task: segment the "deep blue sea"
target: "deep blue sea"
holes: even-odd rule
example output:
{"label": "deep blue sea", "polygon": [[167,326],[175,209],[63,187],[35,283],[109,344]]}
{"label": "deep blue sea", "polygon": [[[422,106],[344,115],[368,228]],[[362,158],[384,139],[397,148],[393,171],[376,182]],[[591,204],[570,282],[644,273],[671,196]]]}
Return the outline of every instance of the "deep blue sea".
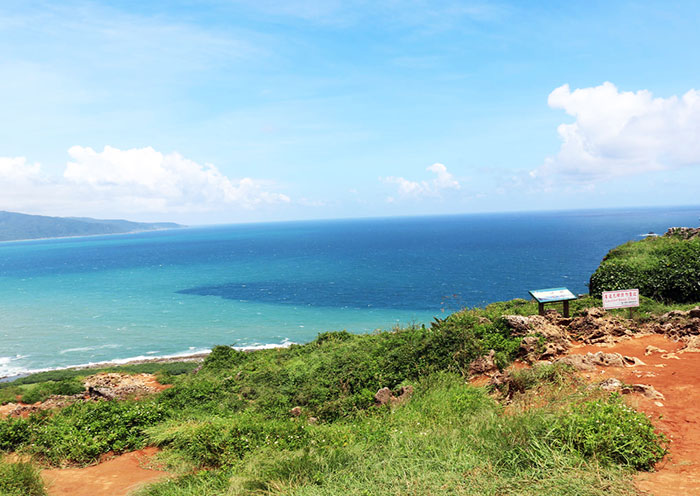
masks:
{"label": "deep blue sea", "polygon": [[426,323],[457,309],[516,297],[527,298],[530,289],[566,286],[575,293],[587,293],[587,281],[608,249],[651,231],[662,233],[670,226],[698,226],[700,208],[678,208],[575,211],[252,224],[181,229],[125,235],[0,243],[0,377],[36,370],[107,361],[195,353],[219,344],[255,347],[307,342],[323,331],[346,329],[353,332],[365,332],[413,323]]}

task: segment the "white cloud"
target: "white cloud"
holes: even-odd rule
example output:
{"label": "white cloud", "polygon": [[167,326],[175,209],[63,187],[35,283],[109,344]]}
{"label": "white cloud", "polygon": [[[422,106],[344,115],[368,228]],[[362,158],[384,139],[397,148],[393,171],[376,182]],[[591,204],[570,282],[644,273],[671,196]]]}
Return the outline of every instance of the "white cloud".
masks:
{"label": "white cloud", "polygon": [[26,157],[0,157],[0,181],[11,183],[31,181],[39,179],[41,167],[39,163],[32,164],[28,164]]}
{"label": "white cloud", "polygon": [[153,213],[204,212],[237,207],[250,210],[264,205],[291,202],[288,196],[271,190],[273,184],[248,177],[237,179],[229,178],[211,164],[199,164],[177,153],[163,154],[150,147],[125,150],[107,146],[100,153],[88,147],[74,146],[67,151],[70,157],[62,177],[46,178],[41,176],[39,164],[28,164],[25,158],[0,158],[0,187],[5,193],[0,199],[0,208],[14,210],[62,215],[123,215],[127,213]]}
{"label": "white cloud", "polygon": [[655,98],[650,91],[621,92],[610,81],[598,86],[571,91],[568,84],[557,88],[549,96],[548,102],[550,107],[564,110],[576,120],[570,124],[561,124],[557,129],[563,143],[557,155],[547,158],[544,164],[530,173],[531,177],[558,178],[572,181],[593,182],[617,176],[625,176],[652,171],[668,170],[685,166],[700,165],[700,92],[692,89],[681,97]]}
{"label": "white cloud", "polygon": [[[456,189],[460,189],[461,185],[447,169],[442,163],[436,163],[426,168],[426,170],[434,173],[436,177],[430,181],[412,181],[402,177],[389,176],[384,178],[379,179],[388,184],[394,184],[397,186],[399,195],[404,196],[417,197],[440,196],[443,190]],[[395,199],[391,196],[388,201],[393,202]]]}

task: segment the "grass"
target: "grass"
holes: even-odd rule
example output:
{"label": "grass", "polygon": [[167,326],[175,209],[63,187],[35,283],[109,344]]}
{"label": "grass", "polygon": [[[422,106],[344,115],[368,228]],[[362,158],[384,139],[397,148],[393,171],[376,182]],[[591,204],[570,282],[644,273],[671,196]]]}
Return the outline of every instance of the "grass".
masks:
{"label": "grass", "polygon": [[[162,447],[160,461],[181,476],[142,489],[140,496],[175,495],[335,495],[453,494],[636,495],[629,479],[634,470],[648,470],[664,454],[665,440],[657,435],[646,417],[626,407],[620,398],[584,388],[567,368],[551,366],[516,372],[500,392],[473,387],[464,382],[471,361],[493,349],[500,367],[508,366],[517,354],[521,338],[510,335],[502,314],[536,314],[538,305],[522,299],[459,312],[431,324],[363,335],[340,332],[324,333],[308,344],[246,353],[225,346],[215,347],[197,374],[171,374],[174,387],[143,401],[79,403],[56,412],[0,421],[0,451],[27,452],[46,465],[91,464],[106,452],[120,453],[153,444]],[[407,403],[392,407],[374,407],[374,392],[385,386],[396,392],[403,386],[414,385],[415,393]],[[78,379],[73,370],[40,377],[56,383]],[[597,300],[587,298],[572,303],[574,316]],[[13,387],[42,387],[42,383],[34,376]],[[293,407],[299,407],[300,416],[291,415]]]}
{"label": "grass", "polygon": [[0,459],[0,496],[45,496],[46,494],[41,477],[37,468],[30,463],[24,462],[7,462]]}
{"label": "grass", "polygon": [[[240,457],[229,458],[229,463],[197,473],[197,459],[170,443],[172,449],[190,460],[194,475],[159,483],[142,490],[139,496],[174,495],[252,495],[256,494],[283,495],[402,495],[455,494],[459,495],[512,494],[553,495],[637,495],[630,481],[630,460],[602,456],[608,451],[595,449],[596,457],[579,451],[574,436],[564,437],[560,435],[571,413],[571,404],[588,404],[585,389],[579,389],[569,376],[561,379],[569,385],[566,401],[550,402],[556,406],[535,409],[519,408],[507,411],[483,389],[467,385],[459,374],[438,371],[417,382],[415,396],[407,404],[395,408],[372,409],[357,417],[326,424],[303,425],[306,432],[300,445],[277,446],[273,443],[259,446]],[[538,389],[537,395],[561,396],[560,384],[554,381],[550,386]],[[598,401],[617,410],[621,404],[615,399]],[[160,427],[150,432],[158,442],[165,440]],[[607,432],[593,428],[588,435],[606,438]],[[577,414],[595,423],[587,410]],[[170,442],[179,435],[170,429]],[[191,439],[192,433],[187,432],[182,439]],[[229,420],[217,419],[224,424]]]}

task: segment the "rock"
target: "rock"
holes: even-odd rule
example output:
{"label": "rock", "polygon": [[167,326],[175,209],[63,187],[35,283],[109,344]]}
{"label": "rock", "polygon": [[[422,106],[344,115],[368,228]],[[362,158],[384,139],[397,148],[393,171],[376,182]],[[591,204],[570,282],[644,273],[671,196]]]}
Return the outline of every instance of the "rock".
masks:
{"label": "rock", "polygon": [[674,353],[668,353],[661,355],[661,358],[664,359],[675,359],[679,360],[681,358]]}
{"label": "rock", "polygon": [[299,417],[302,413],[302,411],[301,407],[297,406],[290,410],[290,414],[295,417]]}
{"label": "rock", "polygon": [[478,375],[499,370],[495,362],[495,350],[490,350],[488,354],[478,358],[473,361],[470,365],[469,373],[472,375]]}
{"label": "rock", "polygon": [[696,305],[696,307],[690,310],[689,309],[688,316],[691,318],[700,318],[700,307],[697,307]]}
{"label": "rock", "polygon": [[601,382],[599,385],[600,388],[606,391],[615,391],[621,389],[623,384],[619,379],[614,378],[610,378]]}
{"label": "rock", "polygon": [[664,235],[664,237],[673,237],[680,238],[684,240],[688,240],[700,237],[700,228],[682,227],[670,227]]}
{"label": "rock", "polygon": [[93,398],[112,399],[125,399],[132,396],[139,396],[156,393],[157,389],[151,385],[155,383],[154,377],[150,374],[103,373],[100,373],[86,378],[84,381],[88,395]]}
{"label": "rock", "polygon": [[635,392],[643,394],[647,398],[659,400],[665,400],[664,395],[658,391],[652,386],[643,384],[635,384],[626,386],[622,390],[623,394]]}
{"label": "rock", "polygon": [[592,354],[593,364],[605,367],[624,367],[626,364],[624,358],[618,353],[610,353],[599,352]]}
{"label": "rock", "polygon": [[394,396],[391,390],[386,387],[379,390],[374,396],[376,406],[381,406],[389,404],[394,405],[400,404],[406,402],[412,395],[414,391],[413,386],[409,385],[401,388],[399,392],[399,396]]}
{"label": "rock", "polygon": [[555,363],[565,364],[570,366],[577,370],[593,370],[596,368],[590,362],[586,360],[584,355],[576,355],[570,355],[556,359]]}
{"label": "rock", "polygon": [[499,390],[503,385],[507,383],[509,378],[507,374],[498,372],[491,376],[489,381],[489,385]]}
{"label": "rock", "polygon": [[652,345],[650,345],[646,347],[645,354],[647,356],[651,355],[653,353],[666,353],[667,351],[668,350],[664,350]]}
{"label": "rock", "polygon": [[607,313],[601,308],[590,308],[583,311],[581,315],[573,319],[571,323],[568,327],[570,333],[576,338],[587,344],[595,344],[612,343],[618,340],[617,338],[634,333],[629,328],[630,322],[626,320]]}
{"label": "rock", "polygon": [[316,424],[318,423],[318,419],[317,418],[312,416],[308,418],[308,423],[311,424]]}
{"label": "rock", "polygon": [[44,401],[32,405],[18,404],[10,404],[16,406],[8,411],[8,416],[13,417],[22,417],[36,412],[58,408],[62,408],[83,400],[85,399],[81,393],[76,395],[67,396],[61,395],[52,395]]}
{"label": "rock", "polygon": [[113,390],[108,388],[101,388],[89,386],[87,390],[88,396],[92,398],[103,399],[110,401],[116,399],[117,397]]}
{"label": "rock", "polygon": [[682,339],[685,344],[684,348],[680,351],[685,352],[700,352],[700,336],[689,336]]}
{"label": "rock", "polygon": [[666,313],[661,316],[661,320],[665,321],[675,319],[688,317],[689,314],[690,313],[686,311],[674,310]]}
{"label": "rock", "polygon": [[524,337],[521,347],[521,354],[527,357],[527,361],[534,361],[538,359],[547,359],[561,354],[568,350],[570,344],[566,327],[559,323],[568,321],[554,311],[547,311],[545,316],[535,315],[530,316],[506,315],[502,317],[504,322],[511,329],[511,335]]}
{"label": "rock", "polygon": [[598,352],[596,353],[588,353],[585,355],[574,354],[562,357],[556,360],[555,363],[561,363],[569,365],[578,370],[591,370],[595,369],[595,366],[608,367],[625,367],[625,361],[620,353],[610,353]]}
{"label": "rock", "polygon": [[414,390],[413,386],[409,385],[405,386],[400,389],[400,393],[398,398],[394,398],[391,400],[397,403],[402,403],[406,401],[411,397],[414,392]]}
{"label": "rock", "polygon": [[374,397],[376,404],[380,406],[388,404],[393,396],[393,395],[390,389],[385,387],[377,391]]}
{"label": "rock", "polygon": [[642,360],[636,357],[627,356],[623,356],[624,365],[630,367],[638,366],[642,366],[646,365]]}
{"label": "rock", "polygon": [[520,354],[527,356],[534,355],[538,350],[540,346],[539,343],[539,338],[535,336],[527,336],[522,339],[520,346]]}
{"label": "rock", "polygon": [[531,323],[529,318],[524,316],[518,315],[504,315],[502,318],[507,326],[511,329],[511,334],[514,336],[523,336],[529,333],[532,329]]}

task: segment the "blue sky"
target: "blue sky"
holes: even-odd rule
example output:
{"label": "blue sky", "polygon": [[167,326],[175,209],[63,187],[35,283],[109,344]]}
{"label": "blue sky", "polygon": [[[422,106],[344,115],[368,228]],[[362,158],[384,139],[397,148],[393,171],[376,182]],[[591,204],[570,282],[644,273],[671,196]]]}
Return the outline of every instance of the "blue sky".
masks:
{"label": "blue sky", "polygon": [[160,1],[73,1],[49,2],[4,0],[0,5],[0,186],[0,209],[52,215],[79,215],[177,221],[193,224],[297,219],[634,206],[700,204],[700,12],[698,2],[544,2],[481,2],[248,0]]}

